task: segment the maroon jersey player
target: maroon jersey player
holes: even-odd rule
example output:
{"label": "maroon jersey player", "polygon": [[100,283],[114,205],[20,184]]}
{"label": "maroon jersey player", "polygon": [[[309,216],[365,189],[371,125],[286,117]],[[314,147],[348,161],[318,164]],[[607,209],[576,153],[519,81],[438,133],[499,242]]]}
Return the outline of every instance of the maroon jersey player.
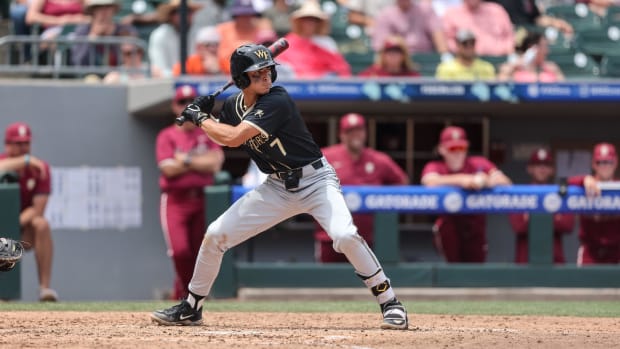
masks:
{"label": "maroon jersey player", "polygon": [[5,153],[0,154],[0,171],[13,171],[17,173],[19,178],[21,207],[19,220],[21,228],[21,239],[27,243],[23,245],[27,249],[34,248],[36,262],[38,270],[40,290],[38,298],[42,301],[56,301],[58,297],[57,293],[50,288],[53,252],[53,244],[50,225],[44,214],[51,191],[51,178],[50,167],[46,162],[31,154],[31,130],[28,124],[17,122],[6,127],[5,140]]}
{"label": "maroon jersey player", "polygon": [[[602,214],[580,215],[579,220],[580,225],[579,234],[580,244],[577,257],[577,265],[602,264],[618,264],[620,260],[620,215]],[[618,163],[617,151],[614,145],[607,143],[599,143],[594,148],[592,160],[593,175],[571,177],[568,181],[569,184],[583,186],[587,196],[597,196],[601,194],[600,183],[609,182],[616,180],[614,176]]]}
{"label": "maroon jersey player", "polygon": [[[408,183],[408,177],[400,167],[385,153],[366,147],[367,134],[365,118],[361,115],[356,113],[350,113],[343,116],[340,120],[340,137],[341,143],[323,148],[322,152],[335,169],[342,185],[404,185]],[[324,262],[348,262],[343,254],[335,252],[332,246],[332,241],[323,229],[319,229],[315,233],[316,246],[315,253],[317,260]],[[373,229],[374,223],[373,214],[353,214],[353,220],[360,234],[366,241],[371,248],[373,244]]]}
{"label": "maroon jersey player", "polygon": [[[478,190],[499,185],[508,185],[512,182],[495,165],[485,158],[480,156],[468,156],[469,141],[464,130],[460,127],[450,126],[441,131],[438,151],[444,160],[428,162],[422,172],[421,183],[426,186],[436,186],[449,185],[461,187],[465,189]],[[475,214],[468,215],[458,214],[440,215],[434,226],[436,246],[447,262],[485,262],[487,253],[486,224],[485,215]]]}
{"label": "maroon jersey player", "polygon": [[[191,279],[196,257],[206,230],[204,198],[203,188],[213,183],[213,174],[221,169],[224,157],[220,146],[210,140],[202,130],[191,123],[185,123],[181,126],[172,125],[159,132],[156,143],[156,156],[160,173],[159,185],[161,190],[160,217],[165,240],[168,248],[168,255],[172,258],[176,274],[173,298],[178,299],[187,295],[187,286]],[[192,86],[184,85],[177,88],[172,103],[173,115],[178,116],[187,104],[191,102],[198,95]]]}
{"label": "maroon jersey player", "polygon": [[[551,183],[554,173],[554,161],[551,152],[546,148],[537,148],[532,152],[527,165],[527,171],[531,178],[531,184],[538,185],[547,184]],[[509,215],[510,223],[516,235],[515,256],[515,262],[521,264],[528,263],[528,255],[529,213],[516,213]],[[558,264],[565,263],[565,259],[562,242],[562,237],[566,234],[570,234],[574,227],[574,215],[563,213],[558,213],[553,216],[553,261]]]}

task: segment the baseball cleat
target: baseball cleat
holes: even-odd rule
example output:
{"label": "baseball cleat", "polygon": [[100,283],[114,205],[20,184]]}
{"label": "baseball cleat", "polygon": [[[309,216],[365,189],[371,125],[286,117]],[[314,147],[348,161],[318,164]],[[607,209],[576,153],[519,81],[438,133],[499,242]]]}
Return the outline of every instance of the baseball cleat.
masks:
{"label": "baseball cleat", "polygon": [[190,304],[185,299],[179,304],[171,307],[167,309],[156,311],[151,314],[152,321],[158,323],[159,325],[176,326],[176,325],[183,326],[187,326],[202,325],[202,307],[198,310],[194,310]]}
{"label": "baseball cleat", "polygon": [[406,310],[403,305],[395,298],[385,303],[381,304],[381,308],[383,316],[383,321],[381,325],[381,329],[388,329],[403,330],[408,328],[408,319]]}
{"label": "baseball cleat", "polygon": [[58,294],[53,289],[49,288],[44,288],[40,290],[39,300],[42,302],[54,302],[58,301]]}

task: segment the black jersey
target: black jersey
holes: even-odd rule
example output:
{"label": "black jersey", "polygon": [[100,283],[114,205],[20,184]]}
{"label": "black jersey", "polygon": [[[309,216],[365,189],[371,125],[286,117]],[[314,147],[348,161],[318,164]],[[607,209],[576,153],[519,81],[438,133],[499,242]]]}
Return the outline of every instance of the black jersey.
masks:
{"label": "black jersey", "polygon": [[248,122],[259,130],[260,134],[246,141],[242,146],[256,163],[260,170],[266,174],[302,167],[323,156],[319,146],[315,143],[302,118],[296,106],[285,89],[279,86],[271,87],[270,92],[258,98],[254,106],[244,111],[242,92],[229,96],[224,103],[220,117],[220,122],[234,126],[242,122]]}

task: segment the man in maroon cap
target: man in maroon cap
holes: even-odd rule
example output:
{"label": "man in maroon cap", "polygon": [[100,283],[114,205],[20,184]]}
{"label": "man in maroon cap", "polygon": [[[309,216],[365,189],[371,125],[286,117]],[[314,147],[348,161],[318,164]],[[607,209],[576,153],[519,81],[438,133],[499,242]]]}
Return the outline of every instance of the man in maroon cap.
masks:
{"label": "man in maroon cap", "polygon": [[[552,155],[548,148],[537,148],[531,154],[527,167],[527,172],[531,178],[531,184],[539,185],[550,184],[552,181],[555,169]],[[524,264],[528,262],[528,244],[529,213],[516,213],[509,215],[510,223],[516,235],[515,263]],[[571,233],[574,228],[574,215],[561,213],[558,213],[553,216],[553,232],[554,236],[553,249],[553,262],[560,264],[565,263],[562,241],[563,235]]]}
{"label": "man in maroon cap", "polygon": [[[580,245],[577,258],[577,265],[600,264],[620,264],[620,215],[595,214],[593,215],[579,215],[580,223],[579,235]],[[583,186],[587,196],[597,196],[601,195],[600,183],[615,181],[615,173],[618,163],[618,159],[615,146],[609,143],[599,143],[594,147],[592,159],[593,175],[578,176],[570,177],[567,184]]]}
{"label": "man in maroon cap", "polygon": [[[324,155],[334,168],[342,185],[404,185],[408,183],[408,177],[400,167],[385,153],[366,147],[367,135],[365,118],[361,115],[356,113],[350,113],[343,116],[340,120],[340,136],[341,143],[321,149]],[[335,252],[332,246],[332,241],[324,230],[320,228],[315,232],[315,256],[318,261],[325,262],[347,262],[345,254]],[[353,220],[361,235],[372,249],[373,243],[373,229],[374,223],[372,214],[353,214]]]}
{"label": "man in maroon cap", "polygon": [[50,226],[44,214],[51,191],[50,169],[47,163],[31,154],[31,128],[25,123],[17,122],[9,125],[5,132],[5,153],[0,154],[0,171],[15,171],[19,177],[21,208],[19,220],[21,228],[21,239],[26,242],[23,246],[27,249],[34,248],[40,288],[40,301],[56,301],[58,297],[57,293],[50,287],[53,252],[53,245]]}
{"label": "man in maroon cap", "polygon": [[[220,170],[224,160],[224,156],[220,146],[215,143],[199,128],[189,121],[180,126],[173,124],[159,132],[156,142],[156,156],[160,173],[159,183],[161,191],[160,218],[165,240],[168,248],[168,254],[172,259],[176,273],[173,299],[178,299],[187,295],[187,286],[191,279],[196,258],[206,230],[204,198],[203,187],[213,184],[213,175]],[[172,120],[182,112],[186,105],[191,103],[198,93],[190,84],[177,87],[172,103]]]}
{"label": "man in maroon cap", "polygon": [[[468,156],[469,143],[465,131],[460,127],[450,126],[441,131],[438,151],[444,160],[428,162],[422,172],[421,183],[426,186],[436,186],[451,185],[473,190],[479,190],[500,185],[511,185],[511,180],[502,173],[495,165],[485,158],[480,156]],[[441,215],[437,220],[434,226],[435,238],[435,246],[448,262],[465,262],[480,263],[485,261],[487,252],[486,225],[485,215],[466,215],[453,214],[449,215]]]}

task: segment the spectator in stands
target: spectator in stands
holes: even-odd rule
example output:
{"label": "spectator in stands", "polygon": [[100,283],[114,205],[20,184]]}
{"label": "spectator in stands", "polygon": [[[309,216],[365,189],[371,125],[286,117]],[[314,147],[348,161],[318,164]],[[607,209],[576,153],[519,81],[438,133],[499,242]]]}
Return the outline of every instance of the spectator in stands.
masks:
{"label": "spectator in stands", "polygon": [[199,0],[203,7],[195,11],[192,20],[190,32],[193,33],[197,33],[201,28],[209,26],[216,26],[221,23],[228,21],[231,19],[227,6],[227,0]]}
{"label": "spectator in stands", "polygon": [[372,46],[375,51],[379,51],[388,36],[396,35],[403,37],[407,46],[409,54],[432,52],[437,52],[443,55],[443,60],[451,59],[443,30],[439,19],[434,13],[432,8],[427,3],[415,2],[412,0],[396,0],[395,4],[384,8],[375,18],[374,28],[372,34]]}
{"label": "spectator in stands", "polygon": [[[444,160],[438,161],[432,161],[426,164],[422,171],[421,183],[426,186],[435,186],[450,185],[472,190],[479,190],[500,185],[510,185],[511,181],[495,165],[485,158],[480,156],[468,156],[469,141],[463,128],[450,125],[442,130],[438,147],[438,151]],[[447,262],[481,263],[485,261],[487,252],[486,225],[485,215],[477,214],[466,215],[456,214],[445,214],[438,217],[433,229],[435,236],[434,243]]]}
{"label": "spectator in stands", "polygon": [[[587,215],[582,213],[579,217],[580,226],[579,233],[580,246],[578,251],[577,262],[579,266],[594,264],[620,264],[620,215],[602,214]],[[594,147],[592,159],[593,174],[572,177],[568,179],[568,184],[582,186],[589,197],[596,197],[601,195],[601,184],[619,180],[614,176],[618,165],[618,158],[615,146],[609,143],[599,143]]]}
{"label": "spectator in stands", "polygon": [[[366,122],[362,115],[355,113],[348,113],[341,117],[339,134],[341,143],[323,148],[322,151],[327,160],[333,165],[342,185],[405,185],[409,182],[406,173],[386,154],[367,147],[366,143],[367,139]],[[332,241],[324,230],[319,227],[315,234],[315,255],[317,260],[324,263],[339,262],[347,262],[346,258],[343,254],[335,252],[332,246]],[[373,214],[353,214],[353,221],[359,233],[372,249],[373,243]]]}
{"label": "spectator in stands", "polygon": [[229,8],[229,12],[233,19],[229,21],[219,24],[217,28],[221,38],[220,44],[218,50],[218,57],[220,68],[225,75],[230,72],[229,60],[231,55],[238,46],[249,43],[254,43],[256,40],[256,34],[263,29],[273,29],[270,21],[262,17],[261,15],[254,7],[251,0],[234,0]]}
{"label": "spectator in stands", "polygon": [[98,66],[116,66],[120,64],[120,59],[118,56],[118,45],[102,44],[96,43],[97,38],[112,36],[137,36],[137,31],[133,26],[120,24],[116,22],[114,17],[118,12],[120,7],[119,0],[87,0],[85,11],[92,19],[90,23],[79,25],[75,30],[75,37],[86,37],[95,43],[77,43],[73,46],[72,53],[72,60],[73,64],[83,66],[91,65]]}
{"label": "spectator in stands", "polygon": [[[164,77],[169,77],[173,75],[173,68],[175,63],[179,61],[180,53],[180,16],[179,9],[181,0],[171,0],[170,2],[159,5],[157,9],[161,23],[157,28],[152,31],[149,39],[148,54],[151,64],[161,71]],[[187,18],[189,27],[192,20],[193,12],[202,6],[187,0],[188,15]],[[193,53],[193,44],[188,40],[188,46],[189,55]]]}
{"label": "spectator in stands", "polygon": [[523,83],[539,82],[550,83],[566,80],[559,66],[553,62],[546,59],[549,51],[547,40],[541,33],[535,32],[527,32],[521,29],[517,34],[516,57],[501,65],[498,79],[502,81],[511,81]]}
{"label": "spectator in stands", "polygon": [[[217,52],[220,41],[220,37],[216,28],[212,26],[210,27],[205,27],[200,29],[196,36],[195,53],[187,58],[185,69],[187,75],[216,75],[221,73],[217,56]],[[173,76],[179,76],[181,72],[181,66],[178,61],[173,68]]]}
{"label": "spectator in stands", "polygon": [[149,76],[148,66],[144,60],[144,50],[139,46],[129,43],[122,43],[120,46],[121,60],[121,64],[118,69],[110,72],[104,76],[103,83],[110,84],[125,83],[131,80],[136,80],[161,77],[161,75],[155,67],[151,67],[150,74]]}
{"label": "spectator in stands", "polygon": [[42,39],[53,39],[60,35],[66,26],[70,27],[80,24],[86,24],[90,22],[91,17],[83,13],[84,7],[84,0],[32,0],[29,5],[26,17],[26,21],[30,26],[39,25]]}
{"label": "spectator in stands", "polygon": [[[169,255],[172,259],[176,273],[173,299],[180,299],[188,294],[187,287],[192,276],[196,257],[206,230],[204,187],[214,183],[214,174],[220,170],[224,160],[224,156],[220,146],[215,143],[198,127],[191,122],[186,122],[180,126],[173,124],[160,131],[156,140],[156,156],[160,173],[159,181],[161,192],[160,214],[162,227]],[[190,84],[177,87],[172,103],[171,121],[180,115],[186,105],[190,104],[197,95],[196,91]]]}
{"label": "spectator in stands", "polygon": [[463,1],[464,0],[421,0],[429,3],[433,9],[435,13],[439,18],[443,18],[447,10],[447,9],[458,6],[462,5]]}
{"label": "spectator in stands", "polygon": [[496,76],[495,68],[492,64],[479,58],[475,51],[476,39],[475,35],[470,31],[466,29],[462,29],[457,32],[455,39],[457,43],[455,55],[456,59],[449,61],[440,63],[437,68],[436,73],[436,78],[443,80],[494,80]]}
{"label": "spectator in stands", "polygon": [[348,23],[358,25],[366,29],[366,33],[370,35],[373,29],[376,14],[380,13],[386,7],[394,4],[394,0],[345,0],[341,1],[341,6],[344,6],[347,10]]}
{"label": "spectator in stands", "polygon": [[378,77],[401,76],[417,77],[421,74],[414,68],[414,64],[409,55],[403,39],[396,36],[394,37],[388,37],[381,50],[377,55],[375,63],[358,74],[359,76],[370,77]]}
{"label": "spectator in stands", "polygon": [[271,23],[278,37],[282,37],[291,31],[291,14],[300,7],[292,3],[288,0],[273,0],[273,6],[267,9],[263,12],[263,16],[268,19]]}
{"label": "spectator in stands", "polygon": [[447,10],[443,18],[443,23],[450,48],[452,52],[456,51],[456,33],[461,29],[467,29],[473,32],[476,38],[476,53],[480,55],[501,56],[511,54],[514,50],[514,30],[508,14],[503,7],[495,3],[487,2],[480,0],[463,0],[463,5],[452,7]]}
{"label": "spectator in stands", "polygon": [[607,13],[607,9],[612,6],[620,6],[620,0],[576,0],[575,3],[583,3],[587,4],[589,9],[596,14],[601,17],[605,17]]}
{"label": "spectator in stands", "polygon": [[10,17],[12,25],[14,35],[30,35],[31,31],[31,28],[26,21],[27,11],[28,13],[29,0],[15,0],[11,2],[10,9]]}
{"label": "spectator in stands", "polygon": [[[554,161],[551,152],[546,148],[540,148],[536,149],[532,152],[527,165],[527,171],[531,179],[531,184],[538,185],[551,184],[554,174]],[[529,229],[529,213],[515,213],[509,215],[510,223],[516,235],[515,254],[515,262],[521,264],[528,263],[529,257],[528,251],[529,243],[528,239]],[[570,234],[574,228],[575,222],[574,215],[562,213],[553,214],[553,259],[554,263],[561,264],[565,263],[562,241],[562,237],[566,234]]]}
{"label": "spectator in stands", "polygon": [[351,76],[351,67],[340,52],[334,39],[329,36],[329,23],[327,14],[322,11],[317,1],[307,0],[300,8],[291,15],[291,23],[292,31],[285,36],[291,46],[275,60],[290,64],[298,78],[317,78],[333,76]]}
{"label": "spectator in stands", "polygon": [[573,28],[569,23],[562,19],[546,15],[540,10],[539,6],[535,0],[487,0],[493,2],[494,2],[504,7],[510,18],[515,28],[536,26],[545,27],[552,27],[557,29],[566,35],[573,35]]}
{"label": "spectator in stands", "polygon": [[44,214],[51,191],[51,175],[48,163],[31,154],[31,140],[32,136],[31,129],[26,123],[17,122],[9,125],[5,131],[5,153],[0,154],[0,171],[15,171],[19,177],[20,193],[20,210],[19,221],[21,229],[21,239],[25,242],[24,247],[28,249],[33,248],[37,265],[39,282],[39,301],[57,301],[58,297],[57,293],[50,288],[53,253],[53,244],[50,225]]}

